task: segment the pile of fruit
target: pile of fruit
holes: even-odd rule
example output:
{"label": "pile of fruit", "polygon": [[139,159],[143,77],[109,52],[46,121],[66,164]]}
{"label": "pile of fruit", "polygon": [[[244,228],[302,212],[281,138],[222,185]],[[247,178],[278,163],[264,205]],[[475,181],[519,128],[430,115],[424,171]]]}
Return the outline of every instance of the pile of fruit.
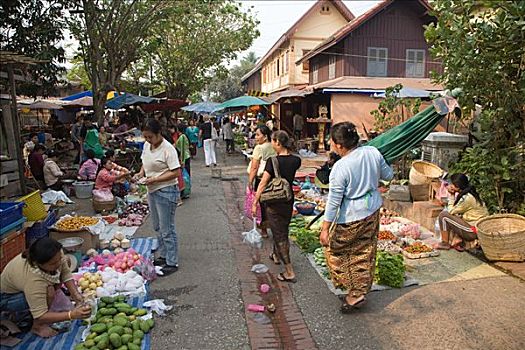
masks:
{"label": "pile of fruit", "polygon": [[98,272],[94,273],[85,272],[82,276],[77,282],[79,288],[83,295],[91,295],[96,293],[96,289],[103,286],[102,276]]}
{"label": "pile of fruit", "polygon": [[391,231],[387,230],[380,230],[378,236],[378,240],[386,240],[395,241],[397,238]]}
{"label": "pile of fruit", "polygon": [[[125,237],[125,235],[121,232],[119,231],[114,234],[112,239],[110,240],[105,240],[101,241],[100,246],[103,249],[108,249],[108,248],[112,249],[116,252],[114,253],[119,253],[126,249],[130,248],[131,244],[131,241]],[[122,250],[117,250],[117,248],[122,248]]]}
{"label": "pile of fruit", "polygon": [[57,229],[61,231],[80,231],[83,227],[92,226],[98,223],[99,219],[98,218],[82,216],[76,216],[72,217],[66,218],[60,220],[56,225]]}
{"label": "pile of fruit", "polygon": [[314,251],[314,260],[316,264],[322,267],[326,267],[326,258],[322,247],[318,248]]}
{"label": "pile of fruit", "polygon": [[411,254],[428,253],[433,251],[433,249],[425,244],[421,242],[415,242],[410,245],[404,248],[404,251]]}
{"label": "pile of fruit", "polygon": [[98,306],[98,310],[94,318],[95,323],[90,328],[90,333],[85,340],[74,347],[74,350],[103,349],[134,350],[140,350],[144,337],[154,325],[153,317],[147,320],[139,318],[147,314],[147,310],[133,307],[125,302],[125,297],[121,296],[115,297],[101,297]]}

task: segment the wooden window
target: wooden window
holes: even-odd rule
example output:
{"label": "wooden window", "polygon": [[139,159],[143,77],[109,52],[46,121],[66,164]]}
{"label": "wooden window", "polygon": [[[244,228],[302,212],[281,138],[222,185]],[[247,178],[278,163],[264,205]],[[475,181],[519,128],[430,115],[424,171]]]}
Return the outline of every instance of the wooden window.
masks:
{"label": "wooden window", "polygon": [[318,83],[318,75],[319,68],[318,63],[314,63],[313,65],[312,63],[312,83],[314,84]]}
{"label": "wooden window", "polygon": [[406,77],[425,77],[425,50],[417,49],[406,49]]}
{"label": "wooden window", "polygon": [[276,61],[276,76],[279,77],[280,75],[281,69],[279,68],[281,68],[280,64],[281,60],[278,58]]}
{"label": "wooden window", "polygon": [[328,65],[329,70],[328,75],[328,79],[334,79],[336,75],[336,65],[337,57],[333,55],[329,56],[329,67]]}
{"label": "wooden window", "polygon": [[[309,60],[307,60],[302,63],[302,71],[304,72],[308,72],[309,70]],[[309,50],[302,50],[302,55],[303,57],[311,51]]]}
{"label": "wooden window", "polygon": [[387,76],[388,49],[386,48],[368,47],[367,68],[367,76],[374,76],[383,77]]}
{"label": "wooden window", "polygon": [[283,72],[286,74],[289,70],[289,51],[287,50],[284,55],[284,67]]}

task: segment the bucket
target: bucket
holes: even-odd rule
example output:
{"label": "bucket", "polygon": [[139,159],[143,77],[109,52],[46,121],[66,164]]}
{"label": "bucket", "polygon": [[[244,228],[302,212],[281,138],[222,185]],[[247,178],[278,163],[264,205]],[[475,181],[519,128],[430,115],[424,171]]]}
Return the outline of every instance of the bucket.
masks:
{"label": "bucket", "polygon": [[90,181],[75,181],[73,184],[75,192],[77,198],[82,199],[92,198],[92,191],[94,187],[94,183]]}

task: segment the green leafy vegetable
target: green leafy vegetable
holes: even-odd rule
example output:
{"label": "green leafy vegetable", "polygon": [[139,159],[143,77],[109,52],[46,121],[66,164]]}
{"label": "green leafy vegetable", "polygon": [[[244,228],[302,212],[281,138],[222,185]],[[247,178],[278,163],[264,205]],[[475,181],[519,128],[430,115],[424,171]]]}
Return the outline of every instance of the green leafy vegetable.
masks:
{"label": "green leafy vegetable", "polygon": [[377,284],[384,285],[397,288],[401,288],[403,286],[404,280],[405,269],[403,256],[400,254],[392,254],[388,252],[378,251],[376,259],[375,277],[375,281]]}

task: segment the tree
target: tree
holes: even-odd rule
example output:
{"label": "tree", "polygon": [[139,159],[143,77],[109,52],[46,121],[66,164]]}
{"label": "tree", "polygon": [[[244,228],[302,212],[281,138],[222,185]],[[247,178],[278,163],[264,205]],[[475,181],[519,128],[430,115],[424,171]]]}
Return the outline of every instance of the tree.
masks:
{"label": "tree", "polygon": [[160,17],[163,9],[168,8],[171,2],[150,0],[79,0],[80,9],[74,12],[80,15],[71,18],[70,23],[71,32],[80,43],[80,49],[88,75],[93,87],[93,101],[95,113],[100,122],[102,119],[107,95],[109,91],[115,90],[122,75],[137,58],[139,50],[144,44],[149,35],[151,27]]}
{"label": "tree", "polygon": [[69,82],[74,82],[78,83],[85,89],[91,89],[92,87],[90,79],[86,71],[84,62],[82,58],[77,55],[70,61],[71,67],[67,72],[66,77]]}
{"label": "tree", "polygon": [[52,0],[48,1],[38,0],[2,0],[0,7],[0,18],[1,50],[15,52],[46,62],[28,68],[31,78],[38,84],[28,83],[21,84],[16,88],[19,93],[35,96],[52,94],[55,86],[60,81],[60,76],[64,71],[64,67],[60,64],[65,62],[64,49],[58,44],[63,38],[62,30],[64,26],[63,12],[66,0]]}
{"label": "tree", "polygon": [[257,62],[257,58],[254,52],[250,52],[242,59],[239,64],[231,68],[228,72],[224,73],[220,71],[217,71],[206,88],[206,92],[208,99],[217,102],[221,102],[243,95],[244,93],[242,85],[241,78],[253,68]]}
{"label": "tree", "polygon": [[385,98],[378,104],[378,109],[370,112],[370,114],[375,118],[374,127],[378,132],[383,132],[403,122],[412,116],[418,113],[421,105],[421,100],[418,98],[400,98],[399,93],[403,87],[402,83],[385,89]]}
{"label": "tree", "polygon": [[480,141],[464,152],[459,162],[454,166],[453,171],[467,173],[480,192],[482,197],[492,211],[509,211],[525,213],[525,168],[524,164],[525,114],[525,1],[435,0],[433,4],[438,20],[435,25],[430,25],[426,31],[426,37],[430,44],[432,54],[441,60],[444,67],[444,74],[434,77],[449,89],[461,88],[463,93],[458,99],[465,111],[475,110],[475,105],[481,106],[482,111],[477,121],[480,126],[479,132],[472,133]]}
{"label": "tree", "polygon": [[154,34],[148,46],[148,51],[152,53],[155,67],[155,73],[165,86],[168,97],[185,99],[194,92],[202,90],[205,85],[211,78],[211,72],[215,71],[224,72],[224,64],[236,58],[237,52],[248,49],[259,33],[256,28],[259,23],[251,15],[250,10],[243,12],[238,4],[232,0],[196,0],[192,1],[179,1],[165,11],[163,18],[156,22],[153,30]]}

